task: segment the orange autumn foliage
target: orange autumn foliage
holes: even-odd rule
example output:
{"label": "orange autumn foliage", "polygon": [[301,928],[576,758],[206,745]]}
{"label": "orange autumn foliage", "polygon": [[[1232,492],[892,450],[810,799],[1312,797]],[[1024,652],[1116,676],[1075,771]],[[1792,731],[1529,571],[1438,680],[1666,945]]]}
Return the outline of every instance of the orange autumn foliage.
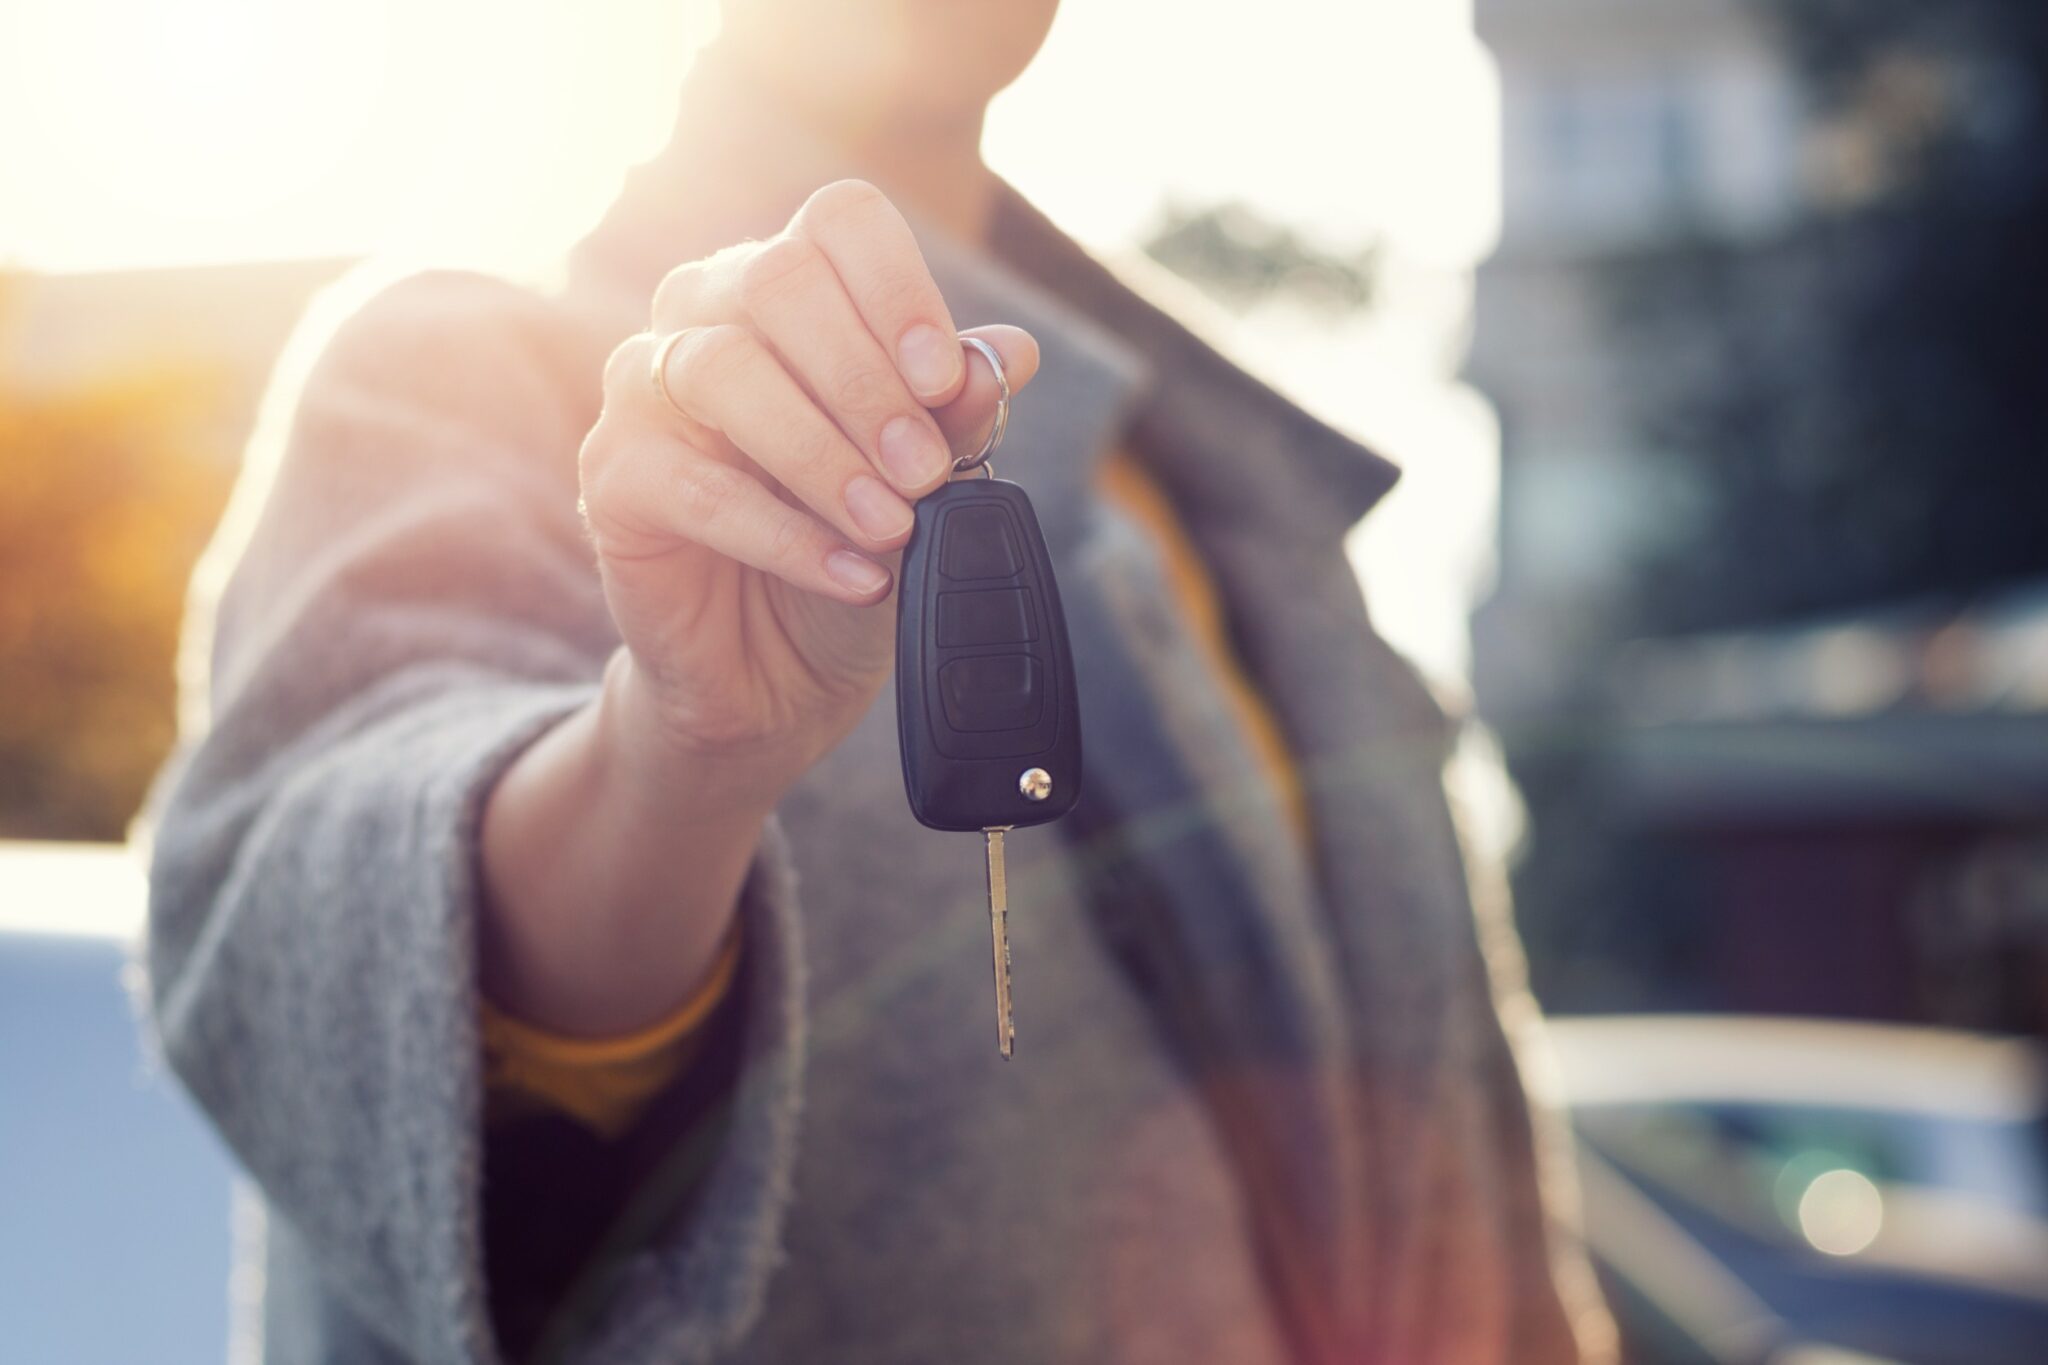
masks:
{"label": "orange autumn foliage", "polygon": [[[0,372],[0,837],[119,839],[174,737],[173,659],[187,581],[233,479],[230,464],[205,447],[205,433],[223,387],[215,376],[173,364],[111,375],[56,391],[29,388]],[[8,300],[0,291],[0,322]]]}

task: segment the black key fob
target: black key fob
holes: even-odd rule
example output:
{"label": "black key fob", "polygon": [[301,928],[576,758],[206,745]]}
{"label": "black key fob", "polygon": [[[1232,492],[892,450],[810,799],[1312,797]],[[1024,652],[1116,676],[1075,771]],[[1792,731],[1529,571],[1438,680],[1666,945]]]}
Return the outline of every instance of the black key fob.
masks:
{"label": "black key fob", "polygon": [[896,682],[902,765],[911,810],[923,825],[949,832],[1045,824],[1072,809],[1081,788],[1081,745],[1076,687],[1066,631],[1050,559],[1032,506],[1020,486],[987,476],[953,480],[920,500],[900,571]]}

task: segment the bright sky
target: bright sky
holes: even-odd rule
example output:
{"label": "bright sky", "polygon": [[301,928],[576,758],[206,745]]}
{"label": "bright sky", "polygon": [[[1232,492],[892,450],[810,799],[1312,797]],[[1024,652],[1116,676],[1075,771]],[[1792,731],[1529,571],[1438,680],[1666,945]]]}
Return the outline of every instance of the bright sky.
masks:
{"label": "bright sky", "polygon": [[[606,0],[584,7],[534,0],[12,0],[0,10],[0,260],[54,270],[352,252],[439,236],[543,236],[575,227],[601,208],[626,166],[659,145],[687,55],[715,24],[714,0]],[[1166,0],[1072,0],[1039,62],[996,106],[989,139],[992,160],[1086,238],[1127,238],[1169,190],[1197,198],[1242,196],[1344,241],[1384,230],[1434,261],[1467,265],[1492,235],[1494,105],[1488,68],[1469,36],[1468,7],[1453,0],[1268,0],[1248,28],[1240,7],[1206,9]],[[1189,22],[1201,10],[1239,22]]]}
{"label": "bright sky", "polygon": [[[679,72],[715,22],[714,0],[177,0],[8,0],[0,9],[0,264],[59,271],[453,246],[520,256],[531,243],[563,240],[597,215],[628,165],[652,153],[668,129]],[[1253,315],[1239,331],[1245,353],[1323,415],[1376,441],[1409,469],[1403,485],[1356,547],[1381,626],[1443,678],[1464,673],[1463,608],[1489,563],[1496,438],[1488,408],[1451,378],[1468,309],[1469,272],[1496,232],[1496,91],[1490,62],[1471,38],[1469,0],[1269,0],[1257,6],[1191,5],[1184,0],[1069,0],[1043,56],[991,112],[990,161],[1085,242],[1104,248],[1130,243],[1170,195],[1192,203],[1239,198],[1342,247],[1382,237],[1392,252],[1383,306],[1369,324],[1330,331],[1281,313]]]}

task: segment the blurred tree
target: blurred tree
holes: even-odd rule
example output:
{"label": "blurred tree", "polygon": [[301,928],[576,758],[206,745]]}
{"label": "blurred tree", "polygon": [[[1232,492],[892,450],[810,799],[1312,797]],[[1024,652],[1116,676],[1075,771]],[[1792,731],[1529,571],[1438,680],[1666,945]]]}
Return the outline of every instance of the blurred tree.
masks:
{"label": "blurred tree", "polygon": [[1634,370],[1628,388],[1641,444],[1678,464],[1685,496],[1670,535],[1642,566],[1626,632],[1660,633],[1739,626],[1929,593],[1957,597],[2048,572],[2048,379],[2042,328],[2048,301],[2048,4],[2025,0],[1754,0],[1778,21],[1808,83],[1816,126],[1806,151],[1810,213],[1774,241],[1707,239],[1617,267],[1613,297]]}
{"label": "blurred tree", "polygon": [[1348,252],[1333,252],[1307,241],[1296,229],[1271,221],[1246,204],[1228,202],[1195,209],[1169,203],[1158,226],[1144,239],[1144,251],[1160,264],[1194,284],[1226,307],[1241,310],[1272,296],[1287,297],[1329,315],[1361,310],[1372,302],[1380,255],[1375,245]]}
{"label": "blurred tree", "polygon": [[[233,470],[197,446],[221,386],[211,374],[167,368],[113,377],[60,392],[29,391],[0,377],[0,837],[119,839],[174,735],[173,661],[187,578],[225,498]],[[8,282],[0,276],[0,333],[8,317]]]}

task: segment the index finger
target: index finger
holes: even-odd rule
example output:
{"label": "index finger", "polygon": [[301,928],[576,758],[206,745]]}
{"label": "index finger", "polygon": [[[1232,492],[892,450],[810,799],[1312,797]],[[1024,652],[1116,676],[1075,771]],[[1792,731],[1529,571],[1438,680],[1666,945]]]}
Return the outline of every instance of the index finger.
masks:
{"label": "index finger", "polygon": [[841,180],[814,192],[791,222],[790,231],[806,238],[828,259],[869,330],[887,352],[913,395],[927,407],[940,407],[956,398],[967,374],[952,318],[905,218],[878,188],[859,180]]}

